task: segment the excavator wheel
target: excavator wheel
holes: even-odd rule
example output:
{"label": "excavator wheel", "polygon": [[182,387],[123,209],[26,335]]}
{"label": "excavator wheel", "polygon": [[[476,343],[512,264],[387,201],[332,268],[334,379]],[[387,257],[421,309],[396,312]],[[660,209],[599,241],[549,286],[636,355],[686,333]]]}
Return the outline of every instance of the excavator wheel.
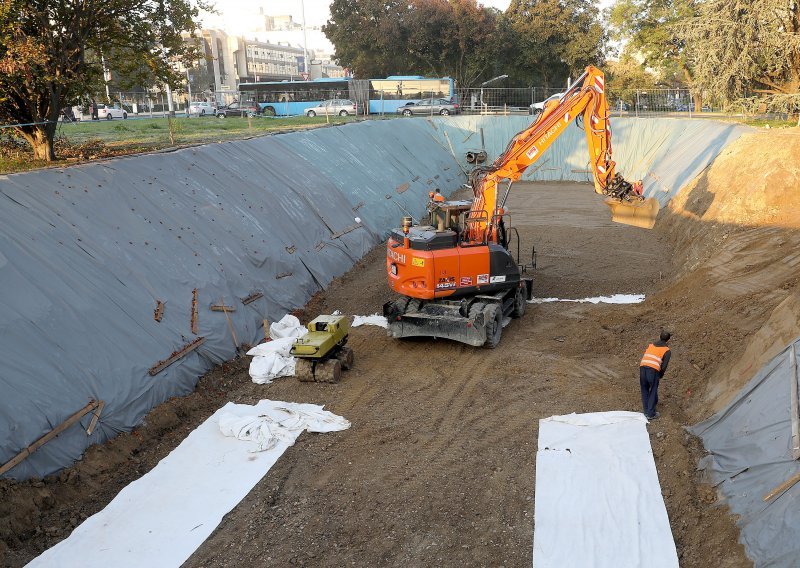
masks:
{"label": "excavator wheel", "polygon": [[517,319],[523,317],[525,313],[527,304],[527,293],[525,287],[519,287],[515,296],[514,301],[513,309],[511,313],[512,317]]}
{"label": "excavator wheel", "polygon": [[295,376],[302,382],[314,382],[314,362],[311,360],[297,357],[296,359]]}
{"label": "excavator wheel", "polygon": [[344,346],[340,349],[336,357],[341,363],[342,370],[347,370],[351,369],[354,363],[354,351],[349,347]]}
{"label": "excavator wheel", "polygon": [[484,310],[486,325],[486,341],[483,346],[490,349],[494,349],[499,344],[502,333],[502,324],[503,316],[502,311],[498,305],[494,304],[490,304]]}
{"label": "excavator wheel", "polygon": [[611,209],[612,215],[612,221],[624,224],[647,229],[652,229],[655,223],[659,210],[659,202],[654,198],[632,201],[625,201],[608,197],[604,202]]}
{"label": "excavator wheel", "polygon": [[342,365],[340,360],[336,358],[332,358],[326,361],[318,363],[316,369],[316,382],[337,383],[341,380]]}

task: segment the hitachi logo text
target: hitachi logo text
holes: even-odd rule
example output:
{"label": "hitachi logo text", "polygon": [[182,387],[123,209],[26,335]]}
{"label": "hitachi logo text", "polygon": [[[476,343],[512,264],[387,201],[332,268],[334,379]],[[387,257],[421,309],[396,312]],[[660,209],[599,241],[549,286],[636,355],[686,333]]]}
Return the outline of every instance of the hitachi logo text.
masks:
{"label": "hitachi logo text", "polygon": [[406,260],[406,256],[407,255],[398,253],[392,250],[388,250],[387,252],[387,256],[394,261],[403,264],[405,264]]}

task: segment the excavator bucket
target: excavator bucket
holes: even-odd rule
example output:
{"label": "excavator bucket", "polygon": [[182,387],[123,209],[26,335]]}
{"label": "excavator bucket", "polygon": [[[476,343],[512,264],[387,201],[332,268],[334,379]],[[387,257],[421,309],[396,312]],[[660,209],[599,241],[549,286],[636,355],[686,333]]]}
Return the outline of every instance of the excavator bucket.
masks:
{"label": "excavator bucket", "polygon": [[659,202],[654,198],[649,198],[641,201],[631,202],[611,198],[607,198],[604,202],[611,209],[612,215],[612,221],[647,229],[652,229],[655,223],[659,210]]}

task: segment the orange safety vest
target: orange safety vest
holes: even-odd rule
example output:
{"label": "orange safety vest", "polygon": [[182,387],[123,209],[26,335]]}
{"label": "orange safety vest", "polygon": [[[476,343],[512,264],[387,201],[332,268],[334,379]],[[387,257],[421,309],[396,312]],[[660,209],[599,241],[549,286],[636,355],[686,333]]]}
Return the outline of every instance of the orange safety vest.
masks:
{"label": "orange safety vest", "polygon": [[661,366],[664,356],[669,350],[668,346],[658,347],[651,343],[647,348],[641,361],[639,366],[644,366],[652,368],[657,371],[661,371]]}

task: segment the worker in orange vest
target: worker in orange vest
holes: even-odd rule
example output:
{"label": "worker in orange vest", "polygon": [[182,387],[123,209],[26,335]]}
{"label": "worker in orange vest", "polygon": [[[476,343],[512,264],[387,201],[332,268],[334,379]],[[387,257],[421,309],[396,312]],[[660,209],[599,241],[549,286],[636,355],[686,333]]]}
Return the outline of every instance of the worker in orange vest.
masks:
{"label": "worker in orange vest", "polygon": [[666,371],[670,358],[670,350],[667,344],[671,337],[670,333],[662,330],[659,341],[649,344],[640,362],[640,383],[644,416],[649,420],[657,418],[659,414],[656,410],[658,399],[658,384]]}

